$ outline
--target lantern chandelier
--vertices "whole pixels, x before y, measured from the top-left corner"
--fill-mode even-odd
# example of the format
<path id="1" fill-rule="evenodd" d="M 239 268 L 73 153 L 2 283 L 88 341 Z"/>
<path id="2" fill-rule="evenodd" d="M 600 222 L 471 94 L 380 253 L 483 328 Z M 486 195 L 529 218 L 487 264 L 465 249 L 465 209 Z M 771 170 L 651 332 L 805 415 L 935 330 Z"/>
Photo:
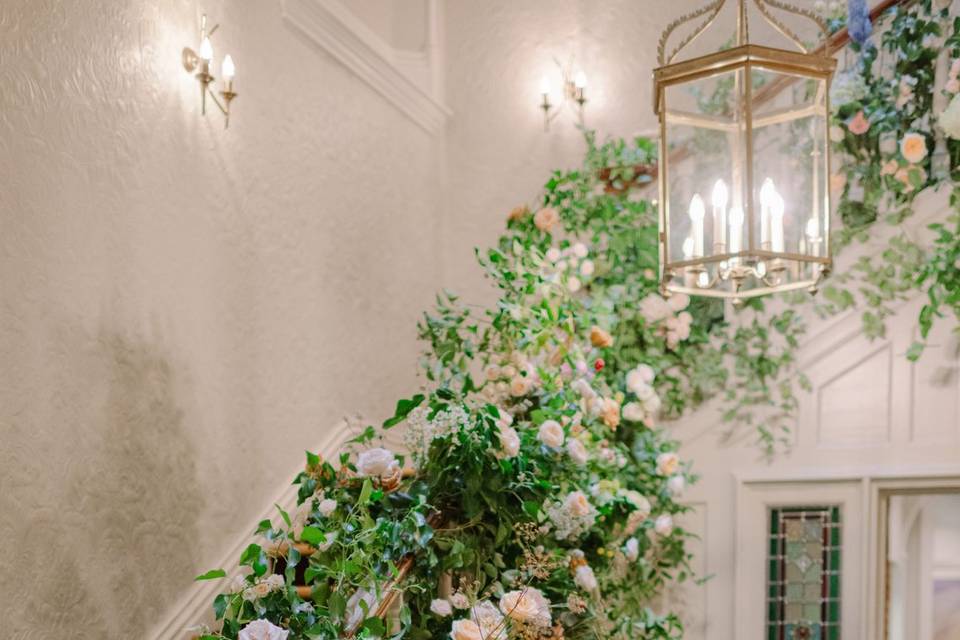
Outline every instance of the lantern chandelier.
<path id="1" fill-rule="evenodd" d="M 756 12 L 749 10 L 747 0 L 716 0 L 670 24 L 661 36 L 658 53 L 660 66 L 654 71 L 655 107 L 660 127 L 660 278 L 663 294 L 680 293 L 738 299 L 802 288 L 814 293 L 831 268 L 829 240 L 829 83 L 836 65 L 826 45 L 827 25 L 813 13 L 776 0 L 753 0 Z M 735 46 L 689 60 L 675 61 L 678 54 L 713 25 L 728 3 L 736 8 Z M 768 25 L 798 48 L 798 52 L 749 43 L 750 13 L 758 13 Z M 778 10 L 815 22 L 822 45 L 808 45 L 773 13 Z M 666 46 L 674 30 L 702 19 L 669 54 Z"/>

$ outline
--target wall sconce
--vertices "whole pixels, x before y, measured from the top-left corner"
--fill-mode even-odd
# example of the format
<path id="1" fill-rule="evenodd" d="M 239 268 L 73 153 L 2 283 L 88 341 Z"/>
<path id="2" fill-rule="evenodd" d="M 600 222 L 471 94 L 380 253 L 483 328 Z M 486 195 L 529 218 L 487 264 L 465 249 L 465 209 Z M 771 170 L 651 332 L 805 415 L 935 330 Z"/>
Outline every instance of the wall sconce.
<path id="1" fill-rule="evenodd" d="M 225 119 L 225 128 L 229 127 L 230 107 L 231 101 L 239 95 L 232 89 L 236 71 L 232 58 L 229 54 L 225 56 L 221 65 L 221 71 L 224 82 L 224 87 L 219 93 L 222 98 L 222 102 L 218 99 L 216 93 L 209 88 L 215 79 L 210 72 L 210 65 L 213 59 L 213 50 L 210 38 L 220 25 L 214 25 L 207 33 L 206 24 L 206 14 L 201 17 L 201 34 L 199 54 L 189 47 L 185 47 L 182 52 L 182 63 L 185 70 L 190 73 L 194 73 L 201 87 L 201 113 L 205 115 L 207 95 L 223 114 Z"/>
<path id="2" fill-rule="evenodd" d="M 587 101 L 585 93 L 587 86 L 587 79 L 585 74 L 581 69 L 571 76 L 569 69 L 561 68 L 562 78 L 562 88 L 561 95 L 564 105 L 575 111 L 578 124 L 582 126 L 584 122 L 584 108 Z M 560 114 L 560 108 L 551 102 L 551 85 L 548 77 L 544 76 L 541 80 L 540 90 L 541 100 L 539 107 L 544 112 L 544 131 L 548 133 L 550 124 Z"/>

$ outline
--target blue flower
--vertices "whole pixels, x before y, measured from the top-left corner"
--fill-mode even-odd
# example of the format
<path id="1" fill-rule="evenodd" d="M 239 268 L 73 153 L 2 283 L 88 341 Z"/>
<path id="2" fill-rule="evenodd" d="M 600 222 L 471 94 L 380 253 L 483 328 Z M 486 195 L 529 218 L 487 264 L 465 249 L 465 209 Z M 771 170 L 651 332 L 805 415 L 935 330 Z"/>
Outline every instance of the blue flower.
<path id="1" fill-rule="evenodd" d="M 867 44 L 872 32 L 872 24 L 870 18 L 866 0 L 848 0 L 848 30 L 851 40 L 861 45 Z"/>

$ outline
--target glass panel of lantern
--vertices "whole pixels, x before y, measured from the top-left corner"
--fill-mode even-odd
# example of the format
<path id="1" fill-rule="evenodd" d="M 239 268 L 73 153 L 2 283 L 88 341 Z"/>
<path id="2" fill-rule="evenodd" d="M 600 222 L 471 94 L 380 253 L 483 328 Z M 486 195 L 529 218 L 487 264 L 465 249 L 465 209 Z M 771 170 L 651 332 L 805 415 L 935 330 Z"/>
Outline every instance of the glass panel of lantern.
<path id="1" fill-rule="evenodd" d="M 818 71 L 809 76 L 749 62 L 711 74 L 693 74 L 690 80 L 664 84 L 661 105 L 664 163 L 665 221 L 663 286 L 666 290 L 721 297 L 747 297 L 777 291 L 814 287 L 830 265 L 827 235 L 829 228 L 829 170 L 827 159 L 827 92 L 829 73 Z"/>

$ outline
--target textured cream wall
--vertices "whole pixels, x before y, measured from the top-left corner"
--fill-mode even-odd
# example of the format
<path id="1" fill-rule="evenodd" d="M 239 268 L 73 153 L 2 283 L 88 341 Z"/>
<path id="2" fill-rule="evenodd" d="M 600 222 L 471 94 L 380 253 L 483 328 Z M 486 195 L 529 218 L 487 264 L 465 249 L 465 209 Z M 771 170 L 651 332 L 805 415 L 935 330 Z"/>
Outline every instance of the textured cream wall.
<path id="1" fill-rule="evenodd" d="M 0 637 L 18 640 L 143 638 L 199 572 L 210 567 L 287 481 L 309 447 L 348 410 L 380 415 L 415 386 L 415 321 L 438 285 L 437 142 L 362 82 L 283 24 L 278 1 L 94 0 L 5 0 L 0 3 L 0 548 Z M 238 65 L 236 116 L 226 132 L 219 114 L 200 117 L 197 85 L 179 66 L 180 47 L 196 41 L 196 21 L 202 8 L 223 25 L 213 40 L 217 57 L 229 50 Z"/>

